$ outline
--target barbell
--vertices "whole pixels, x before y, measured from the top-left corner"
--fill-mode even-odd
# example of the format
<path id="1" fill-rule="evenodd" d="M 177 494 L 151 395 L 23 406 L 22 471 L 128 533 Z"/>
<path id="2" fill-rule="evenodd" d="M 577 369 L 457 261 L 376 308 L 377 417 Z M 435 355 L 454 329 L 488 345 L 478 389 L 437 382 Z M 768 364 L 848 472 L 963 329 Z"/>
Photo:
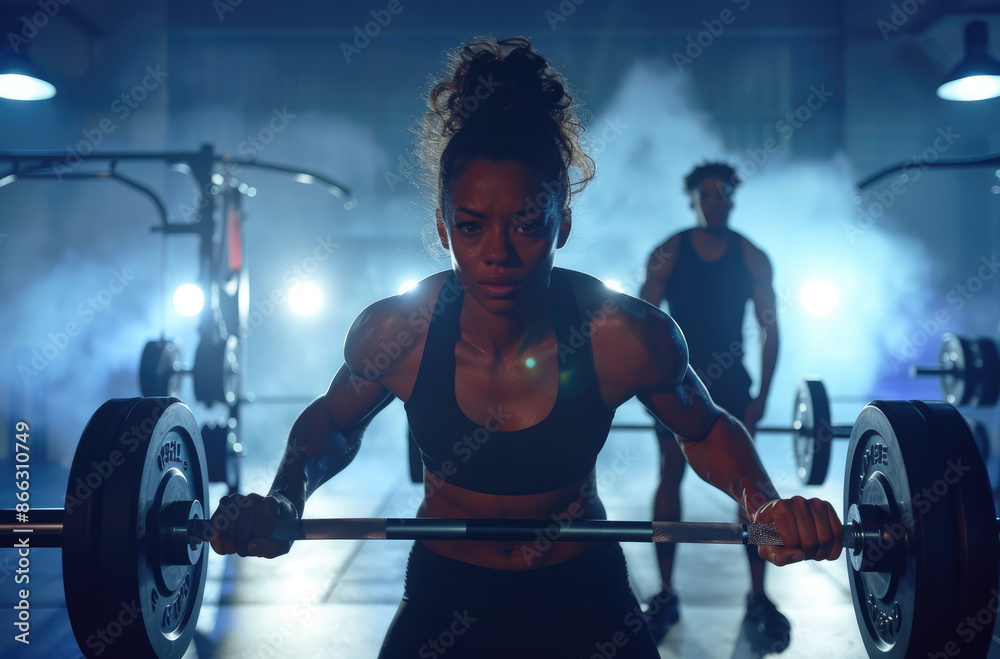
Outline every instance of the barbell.
<path id="1" fill-rule="evenodd" d="M 995 405 L 1000 399 L 1000 350 L 994 337 L 986 336 L 963 336 L 947 333 L 943 335 L 936 366 L 913 366 L 910 370 L 911 377 L 938 375 L 944 401 L 957 406 L 988 407 Z"/>
<path id="2" fill-rule="evenodd" d="M 192 640 L 204 592 L 207 556 L 204 542 L 214 530 L 208 525 L 206 461 L 198 427 L 188 406 L 174 398 L 112 399 L 98 409 L 85 428 L 72 463 L 64 510 L 30 511 L 28 522 L 16 522 L 13 511 L 0 511 L 0 536 L 8 547 L 28 539 L 32 547 L 61 546 L 67 607 L 74 634 L 85 655 L 109 657 L 181 657 Z M 1000 539 L 989 479 L 967 423 L 953 406 L 940 402 L 873 401 L 863 409 L 852 428 L 844 483 L 844 538 L 853 603 L 865 647 L 871 657 L 923 657 L 938 652 L 984 657 L 990 643 L 1000 577 Z M 528 541 L 708 542 L 742 544 L 778 544 L 773 525 L 599 520 L 316 519 L 281 521 L 272 539 L 444 539 Z M 140 624 L 120 625 L 122 613 L 135 611 Z M 235 511 L 221 511 L 220 528 L 233 519 Z"/>
<path id="3" fill-rule="evenodd" d="M 822 381 L 815 378 L 803 378 L 796 386 L 791 426 L 756 426 L 756 433 L 767 434 L 791 434 L 798 477 L 804 485 L 820 485 L 825 481 L 829 468 L 831 449 L 830 442 L 834 439 L 851 437 L 852 425 L 832 424 L 830 410 L 830 399 Z M 612 430 L 653 430 L 655 426 L 648 424 L 612 424 Z"/>

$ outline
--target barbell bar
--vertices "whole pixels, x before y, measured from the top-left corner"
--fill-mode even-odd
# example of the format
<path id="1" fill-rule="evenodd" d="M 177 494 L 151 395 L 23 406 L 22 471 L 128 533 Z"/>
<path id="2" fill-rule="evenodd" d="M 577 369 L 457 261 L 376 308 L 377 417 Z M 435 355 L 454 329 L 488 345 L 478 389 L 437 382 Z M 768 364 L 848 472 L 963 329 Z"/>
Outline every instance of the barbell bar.
<path id="1" fill-rule="evenodd" d="M 938 356 L 938 364 L 934 366 L 911 366 L 910 377 L 938 376 L 943 398 L 947 402 L 956 406 L 987 407 L 995 405 L 1000 399 L 1000 349 L 995 338 L 990 336 L 965 336 L 947 333 L 943 337 Z"/>
<path id="2" fill-rule="evenodd" d="M 561 524 L 552 520 L 503 519 L 373 518 L 308 518 L 293 520 L 279 520 L 269 538 L 275 541 L 330 540 L 443 540 L 466 541 L 534 541 L 541 537 L 556 542 L 606 541 L 611 542 L 734 544 L 782 546 L 782 542 L 774 524 L 695 522 L 588 520 L 572 520 Z M 63 547 L 65 509 L 38 509 L 32 511 L 32 524 L 17 523 L 14 510 L 0 510 L 0 536 L 9 538 L 30 528 L 33 547 Z M 155 532 L 169 548 L 168 553 L 178 555 L 185 544 L 191 546 L 209 541 L 216 532 L 210 521 L 200 516 L 162 521 Z M 842 545 L 850 550 L 861 550 L 858 544 L 864 537 L 861 522 L 845 524 Z M 193 510 L 194 501 L 170 502 L 179 510 Z"/>
<path id="3" fill-rule="evenodd" d="M 1000 539 L 989 479 L 968 425 L 954 407 L 940 402 L 874 401 L 864 408 L 853 427 L 844 477 L 845 542 L 852 598 L 863 641 L 871 657 L 917 657 L 959 646 L 971 656 L 984 656 L 992 637 L 987 634 L 966 638 L 958 633 L 964 620 L 987 611 L 1000 579 Z M 83 432 L 71 468 L 64 510 L 30 511 L 30 524 L 16 524 L 4 510 L 2 534 L 9 543 L 27 537 L 36 546 L 61 545 L 68 614 L 83 652 L 92 652 L 86 641 L 121 614 L 121 603 L 136 602 L 144 624 L 130 626 L 101 651 L 101 657 L 181 657 L 191 641 L 204 592 L 207 554 L 204 543 L 208 513 L 206 465 L 198 427 L 189 408 L 175 398 L 115 399 L 99 407 Z M 550 520 L 300 520 L 275 528 L 280 537 L 424 538 L 530 540 L 557 538 L 561 540 L 752 542 L 758 531 L 774 533 L 767 525 L 712 524 L 578 520 L 561 525 Z M 224 510 L 218 521 L 231 518 Z"/>
<path id="4" fill-rule="evenodd" d="M 790 426 L 756 426 L 756 432 L 766 434 L 791 434 L 798 477 L 804 485 L 820 485 L 825 481 L 829 468 L 832 440 L 851 438 L 853 425 L 833 424 L 830 419 L 830 400 L 823 382 L 817 378 L 805 378 L 799 381 L 796 389 Z M 648 424 L 612 424 L 612 430 L 653 430 L 655 426 Z"/>

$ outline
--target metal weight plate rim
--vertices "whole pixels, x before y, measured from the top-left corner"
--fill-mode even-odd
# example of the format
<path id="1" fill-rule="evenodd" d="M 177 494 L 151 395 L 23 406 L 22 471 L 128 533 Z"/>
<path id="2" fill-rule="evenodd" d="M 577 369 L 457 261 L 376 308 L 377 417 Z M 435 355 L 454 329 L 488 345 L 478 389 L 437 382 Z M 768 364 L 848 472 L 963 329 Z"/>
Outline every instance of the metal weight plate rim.
<path id="1" fill-rule="evenodd" d="M 65 505 L 62 559 L 64 589 L 71 626 L 78 644 L 84 652 L 101 649 L 104 645 L 94 634 L 105 625 L 101 613 L 105 609 L 100 580 L 101 541 L 99 537 L 100 519 L 96 512 L 102 507 L 105 492 L 101 487 L 104 478 L 93 467 L 93 462 L 106 460 L 113 449 L 114 436 L 106 428 L 117 428 L 141 398 L 108 400 L 94 413 L 83 431 L 70 468 Z"/>
<path id="2" fill-rule="evenodd" d="M 848 575 L 856 616 L 863 641 L 870 656 L 898 658 L 920 656 L 920 649 L 938 645 L 954 625 L 950 618 L 944 618 L 940 612 L 953 610 L 950 583 L 940 575 L 935 566 L 921 559 L 920 551 L 935 542 L 934 529 L 950 529 L 951 511 L 948 505 L 930 505 L 925 511 L 920 503 L 923 485 L 934 482 L 940 466 L 932 432 L 925 419 L 911 401 L 873 401 L 861 411 L 853 428 L 846 461 L 844 487 L 844 511 L 860 501 L 863 485 L 874 472 L 882 473 L 891 486 L 895 481 L 895 488 L 891 493 L 901 520 L 887 520 L 891 524 L 900 523 L 906 550 L 905 565 L 890 594 L 901 609 L 898 633 L 890 644 L 873 629 L 876 624 L 868 610 L 868 593 L 863 589 L 865 578 L 848 564 Z M 877 462 L 864 469 L 865 449 L 881 444 L 886 451 L 885 464 Z M 940 563 L 951 563 L 953 556 L 937 556 Z M 909 529 L 904 523 L 908 515 L 913 521 Z M 885 549 L 889 551 L 901 545 L 894 543 Z M 929 619 L 933 624 L 920 623 Z"/>
<path id="3" fill-rule="evenodd" d="M 804 485 L 820 485 L 825 481 L 830 461 L 832 434 L 829 401 L 823 382 L 817 379 L 804 379 L 799 382 L 796 392 L 793 411 L 793 449 L 799 478 Z"/>
<path id="4" fill-rule="evenodd" d="M 935 485 L 948 485 L 947 497 L 951 507 L 953 527 L 941 531 L 954 541 L 955 565 L 960 573 L 951 580 L 957 590 L 952 611 L 954 638 L 946 639 L 954 642 L 964 656 L 985 656 L 993 640 L 992 631 L 996 616 L 996 597 L 1000 597 L 1000 537 L 997 532 L 996 515 L 991 482 L 970 427 L 959 411 L 950 405 L 939 401 L 914 401 L 914 405 L 925 418 L 935 437 L 944 440 L 935 442 L 943 475 Z M 992 616 L 987 628 L 967 639 L 959 626 L 968 620 L 977 618 L 984 610 Z M 929 651 L 948 653 L 944 644 Z M 966 631 L 975 629 L 966 623 Z"/>
<path id="5" fill-rule="evenodd" d="M 944 368 L 948 367 L 944 357 L 948 354 L 953 354 L 957 357 L 953 360 L 949 360 L 953 368 L 960 373 L 956 376 L 949 375 L 945 372 L 938 378 L 944 400 L 954 405 L 967 405 L 974 390 L 970 378 L 968 359 L 971 355 L 969 342 L 966 338 L 950 333 L 945 333 L 942 338 L 942 343 L 939 352 L 939 367 Z"/>
<path id="6" fill-rule="evenodd" d="M 191 411 L 184 403 L 172 398 L 154 398 L 141 400 L 129 415 L 127 423 L 135 419 L 155 418 L 159 412 L 155 427 L 148 441 L 149 447 L 145 453 L 142 468 L 142 482 L 139 487 L 118 480 L 121 500 L 136 490 L 142 493 L 156 490 L 159 482 L 150 482 L 155 466 L 159 472 L 168 473 L 168 468 L 156 466 L 158 457 L 156 447 L 161 447 L 168 438 L 179 437 L 194 454 L 189 456 L 189 481 L 196 491 L 196 498 L 206 509 L 208 488 L 205 456 L 197 424 Z M 150 617 L 144 618 L 145 629 L 135 635 L 137 642 L 149 642 L 156 655 L 161 658 L 180 659 L 192 639 L 200 610 L 207 576 L 206 554 L 203 550 L 200 560 L 191 570 L 193 577 L 183 609 L 187 618 L 179 628 L 181 632 L 173 631 L 165 637 L 158 626 L 154 626 Z M 128 589 L 134 588 L 143 596 L 140 573 L 154 583 L 159 566 L 149 572 L 149 562 L 158 558 L 158 533 L 146 526 L 153 511 L 140 506 L 144 501 L 130 502 L 130 518 L 125 527 L 130 529 L 132 524 L 144 529 L 144 547 L 140 548 L 137 536 L 135 548 L 131 548 L 126 556 L 146 560 L 134 562 L 133 569 L 122 570 L 123 574 L 129 578 Z M 107 561 L 108 569 L 112 569 L 110 554 Z M 156 500 L 151 496 L 150 503 Z"/>

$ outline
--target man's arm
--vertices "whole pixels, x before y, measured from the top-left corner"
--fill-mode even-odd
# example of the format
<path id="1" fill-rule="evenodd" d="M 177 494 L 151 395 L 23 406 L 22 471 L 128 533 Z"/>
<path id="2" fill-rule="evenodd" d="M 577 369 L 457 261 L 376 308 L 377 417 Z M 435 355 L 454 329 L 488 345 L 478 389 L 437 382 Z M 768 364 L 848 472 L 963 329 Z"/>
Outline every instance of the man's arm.
<path id="1" fill-rule="evenodd" d="M 776 297 L 773 285 L 773 273 L 771 263 L 764 252 L 745 241 L 744 248 L 746 259 L 753 281 L 752 299 L 754 303 L 755 317 L 759 325 L 761 336 L 761 378 L 758 395 L 748 408 L 743 420 L 751 430 L 764 415 L 767 400 L 776 366 L 779 349 L 779 338 L 777 322 Z"/>
<path id="2" fill-rule="evenodd" d="M 675 235 L 654 250 L 647 261 L 645 279 L 639 291 L 639 298 L 656 307 L 665 299 L 667 283 L 675 261 L 677 239 Z"/>

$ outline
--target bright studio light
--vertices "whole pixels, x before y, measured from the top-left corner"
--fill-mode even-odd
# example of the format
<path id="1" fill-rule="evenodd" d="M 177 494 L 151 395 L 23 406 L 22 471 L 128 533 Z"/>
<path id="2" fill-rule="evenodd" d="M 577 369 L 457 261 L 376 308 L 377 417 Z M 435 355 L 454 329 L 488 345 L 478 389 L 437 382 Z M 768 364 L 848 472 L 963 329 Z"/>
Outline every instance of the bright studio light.
<path id="1" fill-rule="evenodd" d="M 190 317 L 197 315 L 202 309 L 204 305 L 204 295 L 201 289 L 197 286 L 193 284 L 185 284 L 177 288 L 173 296 L 173 304 L 177 312 L 185 316 Z"/>
<path id="2" fill-rule="evenodd" d="M 984 21 L 976 20 L 968 23 L 965 28 L 964 38 L 965 44 L 965 54 L 962 60 L 948 75 L 944 83 L 937 88 L 937 95 L 942 99 L 954 101 L 977 101 L 1000 96 L 1000 63 L 990 54 L 988 39 L 988 26 Z"/>
<path id="3" fill-rule="evenodd" d="M 826 316 L 836 308 L 839 301 L 839 291 L 831 282 L 823 280 L 810 280 L 803 285 L 800 294 L 803 307 L 808 313 L 818 316 Z"/>
<path id="4" fill-rule="evenodd" d="M 45 100 L 53 97 L 56 92 L 55 87 L 47 81 L 27 75 L 11 73 L 0 75 L 0 97 L 12 100 L 30 101 L 37 100 Z"/>
<path id="5" fill-rule="evenodd" d="M 625 293 L 624 288 L 620 282 L 616 280 L 612 279 L 608 279 L 603 282 L 607 287 L 620 293 Z"/>
<path id="6" fill-rule="evenodd" d="M 402 295 L 413 289 L 418 285 L 418 280 L 410 279 L 405 281 L 400 285 L 398 289 L 397 294 Z"/>
<path id="7" fill-rule="evenodd" d="M 322 304 L 322 293 L 319 288 L 315 283 L 307 281 L 302 281 L 295 284 L 289 292 L 289 301 L 291 309 L 296 313 L 302 316 L 310 316 L 315 314 L 320 308 Z"/>
<path id="8" fill-rule="evenodd" d="M 989 99 L 1000 96 L 1000 75 L 976 75 L 948 82 L 940 86 L 937 93 L 939 97 L 946 100 L 961 101 L 972 101 Z"/>

